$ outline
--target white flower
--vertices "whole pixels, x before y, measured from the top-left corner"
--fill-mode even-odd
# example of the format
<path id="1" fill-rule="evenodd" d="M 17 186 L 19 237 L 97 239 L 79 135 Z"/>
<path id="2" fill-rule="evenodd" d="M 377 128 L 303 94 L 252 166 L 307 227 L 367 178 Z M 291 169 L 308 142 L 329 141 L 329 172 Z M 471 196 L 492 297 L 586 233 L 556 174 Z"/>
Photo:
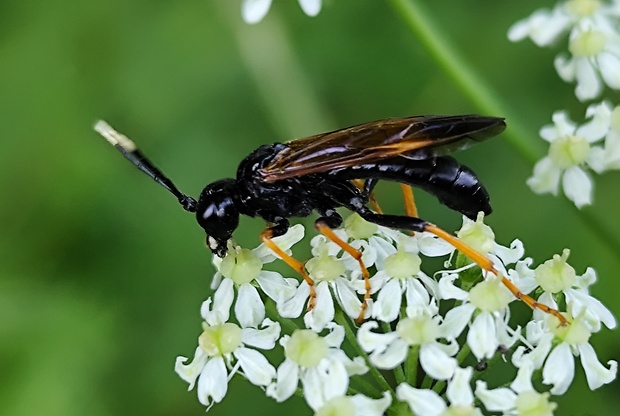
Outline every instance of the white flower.
<path id="1" fill-rule="evenodd" d="M 437 380 L 446 380 L 451 378 L 458 364 L 454 356 L 458 350 L 458 343 L 452 340 L 447 343 L 438 342 L 438 339 L 444 338 L 436 309 L 417 307 L 407 307 L 407 317 L 402 318 L 397 324 L 395 332 L 383 333 L 378 333 L 371 331 L 378 328 L 377 322 L 371 321 L 362 324 L 358 331 L 358 342 L 365 351 L 370 352 L 370 360 L 378 369 L 392 369 L 404 362 L 411 347 L 419 347 L 419 360 L 422 367 L 429 376 Z"/>
<path id="2" fill-rule="evenodd" d="M 242 7 L 242 18 L 246 23 L 253 24 L 260 22 L 268 12 L 272 2 L 272 0 L 243 0 Z M 299 0 L 299 4 L 306 15 L 311 16 L 315 16 L 320 12 L 322 4 L 322 0 Z"/>
<path id="3" fill-rule="evenodd" d="M 568 82 L 577 81 L 576 96 L 582 101 L 598 96 L 602 89 L 601 77 L 603 82 L 613 89 L 620 89 L 620 34 L 618 30 L 620 22 L 620 7 L 617 2 L 611 4 L 596 0 L 570 0 L 559 4 L 552 10 L 543 9 L 535 11 L 529 18 L 517 22 L 509 29 L 508 38 L 512 41 L 518 41 L 528 37 L 539 46 L 548 46 L 555 42 L 562 35 L 569 32 L 569 50 L 572 56 L 560 55 L 555 60 L 555 66 L 561 78 Z"/>
<path id="4" fill-rule="evenodd" d="M 609 5 L 598 0 L 570 0 L 556 4 L 553 10 L 543 9 L 536 10 L 531 16 L 512 25 L 508 33 L 508 39 L 514 42 L 522 40 L 528 37 L 538 46 L 548 46 L 554 43 L 561 36 L 580 24 L 586 22 L 596 26 L 606 27 L 613 24 L 619 15 L 620 10 L 617 5 Z"/>
<path id="5" fill-rule="evenodd" d="M 610 310 L 603 305 L 600 301 L 589 294 L 589 286 L 596 282 L 596 272 L 591 268 L 587 268 L 583 275 L 577 275 L 575 269 L 566 262 L 571 251 L 565 249 L 561 255 L 554 255 L 552 259 L 548 260 L 529 273 L 523 273 L 515 277 L 515 283 L 523 287 L 539 286 L 543 293 L 538 297 L 538 301 L 553 308 L 558 308 L 555 299 L 557 294 L 564 293 L 567 305 L 573 316 L 584 314 L 584 319 L 588 321 L 593 332 L 599 331 L 601 322 L 610 329 L 616 328 L 616 321 Z M 543 312 L 536 310 L 533 317 L 539 320 L 545 318 Z"/>
<path id="6" fill-rule="evenodd" d="M 457 274 L 445 273 L 439 283 L 440 292 L 444 299 L 456 299 L 463 302 L 448 311 L 442 324 L 443 333 L 450 339 L 455 340 L 469 324 L 467 342 L 476 358 L 480 360 L 493 357 L 499 346 L 511 347 L 518 338 L 518 329 L 514 330 L 507 324 L 510 316 L 508 304 L 516 299 L 503 284 L 499 278 L 492 276 L 478 283 L 468 292 L 461 289 L 454 285 L 454 281 L 458 278 Z"/>
<path id="7" fill-rule="evenodd" d="M 371 399 L 361 394 L 357 394 L 353 396 L 337 396 L 322 404 L 317 408 L 313 408 L 315 416 L 383 416 L 390 405 L 392 400 L 391 395 L 386 391 L 381 399 Z"/>
<path id="8" fill-rule="evenodd" d="M 351 361 L 340 348 L 344 337 L 344 328 L 333 323 L 326 326 L 331 332 L 323 338 L 309 329 L 297 330 L 290 336 L 284 335 L 279 342 L 284 348 L 286 358 L 277 370 L 277 379 L 267 387 L 266 394 L 280 402 L 290 398 L 297 388 L 300 380 L 302 384 L 305 398 L 311 408 L 318 409 L 333 398 L 343 396 L 347 390 L 350 376 L 366 373 L 368 369 L 361 357 L 357 357 Z"/>
<path id="9" fill-rule="evenodd" d="M 549 401 L 550 393 L 539 393 L 533 387 L 531 381 L 532 375 L 534 371 L 534 367 L 530 361 L 519 368 L 517 376 L 508 388 L 487 389 L 486 382 L 479 380 L 476 383 L 476 389 L 475 394 L 482 402 L 487 410 L 493 412 L 501 412 L 505 415 L 524 416 L 552 416 L 557 404 Z"/>
<path id="10" fill-rule="evenodd" d="M 548 125 L 543 127 L 540 132 L 541 137 L 550 143 L 549 154 L 535 165 L 533 174 L 527 181 L 528 186 L 537 194 L 550 193 L 557 196 L 561 180 L 564 193 L 579 208 L 591 204 L 593 185 L 588 173 L 582 168 L 589 163 L 594 143 L 604 138 L 607 131 L 598 127 L 604 114 L 595 107 L 588 108 L 587 117 L 592 117 L 591 121 L 579 127 L 569 119 L 566 113 L 562 111 L 554 113 L 553 118 L 554 125 Z"/>
<path id="11" fill-rule="evenodd" d="M 346 270 L 344 264 L 341 260 L 329 255 L 325 246 L 320 255 L 309 260 L 305 266 L 314 282 L 316 295 L 314 308 L 304 315 L 304 321 L 306 326 L 317 332 L 321 331 L 334 319 L 335 311 L 333 295 L 344 311 L 349 317 L 356 318 L 361 314 L 362 303 L 358 297 L 350 281 L 346 276 Z M 277 309 L 281 316 L 289 318 L 299 317 L 310 295 L 310 288 L 307 282 L 303 281 L 292 296 L 277 303 Z"/>
<path id="12" fill-rule="evenodd" d="M 537 347 L 526 353 L 524 347 L 518 347 L 513 356 L 512 361 L 518 367 L 532 364 L 535 369 L 543 368 L 543 384 L 552 385 L 551 394 L 560 395 L 566 392 L 574 377 L 575 369 L 573 356 L 579 356 L 586 375 L 588 386 L 593 390 L 614 380 L 617 374 L 617 363 L 614 359 L 607 362 L 608 368 L 600 363 L 594 350 L 588 341 L 593 332 L 589 322 L 585 317 L 584 311 L 573 319 L 569 314 L 565 314 L 569 324 L 564 326 L 560 325 L 558 319 L 548 315 L 544 321 L 530 321 L 527 326 L 527 340 Z"/>
<path id="13" fill-rule="evenodd" d="M 473 370 L 469 366 L 468 368 L 457 368 L 452 379 L 449 381 L 446 393 L 449 405 L 434 391 L 427 389 L 420 389 L 414 388 L 406 383 L 400 384 L 396 390 L 396 398 L 407 403 L 414 414 L 428 416 L 449 416 L 453 415 L 466 416 L 482 416 L 481 410 L 474 406 L 474 396 L 470 384 L 471 377 Z"/>
<path id="14" fill-rule="evenodd" d="M 393 254 L 386 258 L 383 269 L 379 270 L 370 280 L 373 292 L 379 288 L 377 298 L 372 307 L 372 316 L 384 322 L 391 322 L 397 319 L 400 312 L 403 292 L 406 300 L 405 306 L 426 306 L 430 304 L 432 296 L 437 297 L 437 282 L 425 274 L 420 270 L 421 258 L 414 252 L 408 251 L 400 244 L 398 250 Z"/>
<path id="15" fill-rule="evenodd" d="M 225 396 L 230 378 L 241 369 L 244 376 L 253 384 L 261 386 L 268 386 L 276 377 L 276 370 L 262 354 L 247 346 L 268 350 L 273 349 L 280 334 L 280 325 L 267 319 L 262 322 L 261 329 L 239 326 L 233 323 L 222 321 L 221 317 L 228 316 L 231 303 L 226 301 L 221 301 L 212 311 L 210 298 L 201 307 L 204 320 L 202 333 L 199 337 L 199 345 L 196 349 L 192 363 L 186 364 L 188 357 L 178 356 L 175 363 L 175 370 L 183 380 L 189 383 L 189 391 L 193 388 L 198 379 L 197 393 L 199 400 L 203 405 L 210 407 L 216 402 L 221 402 Z"/>
<path id="16" fill-rule="evenodd" d="M 253 282 L 269 297 L 277 303 L 294 296 L 298 281 L 292 278 L 285 279 L 281 274 L 271 271 L 262 270 L 264 264 L 273 262 L 276 258 L 271 250 L 263 244 L 252 250 L 239 247 L 229 243 L 228 254 L 222 259 L 214 255 L 212 262 L 217 270 L 212 282 L 212 287 L 217 289 L 214 295 L 215 303 L 220 299 L 233 299 L 235 287 L 237 291 L 237 298 L 234 309 L 236 318 L 243 327 L 255 327 L 265 319 L 265 306 L 258 291 Z M 304 235 L 304 227 L 298 224 L 292 227 L 282 236 L 274 238 L 273 241 L 282 249 L 290 252 L 290 247 L 302 239 Z M 229 317 L 224 317 L 222 321 L 227 321 Z"/>
<path id="17" fill-rule="evenodd" d="M 581 102 L 598 97 L 603 90 L 603 83 L 613 89 L 620 90 L 620 37 L 617 26 L 613 27 L 599 26 L 595 27 L 590 23 L 585 23 L 572 30 L 568 44 L 571 57 L 562 54 L 557 57 L 554 62 L 557 71 L 561 78 L 568 82 L 576 81 L 575 95 Z"/>
<path id="18" fill-rule="evenodd" d="M 600 120 L 594 127 L 603 130 L 606 134 L 604 145 L 603 147 L 597 146 L 591 150 L 588 161 L 588 165 L 597 173 L 601 173 L 607 170 L 620 169 L 620 105 L 613 108 L 608 102 L 603 102 L 598 105 L 588 106 L 587 115 L 594 114 L 593 120 Z"/>

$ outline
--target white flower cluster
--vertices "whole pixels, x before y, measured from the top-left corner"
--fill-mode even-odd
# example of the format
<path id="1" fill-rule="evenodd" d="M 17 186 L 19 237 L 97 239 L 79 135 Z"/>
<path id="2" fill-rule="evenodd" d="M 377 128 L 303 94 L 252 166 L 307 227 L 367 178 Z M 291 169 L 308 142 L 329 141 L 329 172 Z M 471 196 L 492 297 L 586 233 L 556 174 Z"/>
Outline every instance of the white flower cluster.
<path id="1" fill-rule="evenodd" d="M 491 411 L 514 415 L 551 415 L 556 407 L 550 396 L 565 394 L 574 377 L 576 357 L 580 359 L 590 388 L 595 389 L 616 379 L 617 362 L 600 363 L 589 339 L 604 327 L 615 328 L 616 322 L 609 310 L 589 294 L 589 288 L 596 280 L 596 273 L 590 268 L 580 277 L 567 262 L 568 250 L 533 268 L 533 260 L 524 256 L 523 244 L 517 239 L 508 248 L 495 244 L 493 231 L 479 217 L 477 221 L 465 220 L 458 237 L 492 259 L 496 268 L 522 290 L 550 307 L 566 309 L 567 326 L 561 326 L 557 318 L 536 310 L 524 327 L 510 325 L 511 307 L 516 299 L 494 275 L 483 278 L 479 269 L 457 257 L 457 269 L 441 270 L 429 275 L 422 270 L 423 258 L 450 256 L 445 265 L 455 256 L 451 247 L 434 236 L 419 232 L 412 236 L 372 224 L 353 214 L 335 234 L 363 252 L 363 260 L 371 272 L 371 297 L 368 301 L 365 322 L 358 328 L 355 323 L 366 291 L 357 260 L 321 235 L 312 239 L 313 258 L 305 265 L 316 286 L 316 307 L 307 311 L 310 292 L 307 282 L 262 269 L 275 258 L 263 244 L 252 251 L 230 245 L 229 254 L 222 260 L 216 258 L 215 294 L 202 304 L 203 329 L 192 363 L 185 356 L 177 358 L 175 370 L 192 388 L 196 386 L 200 402 L 209 407 L 225 398 L 228 382 L 235 374 L 262 388 L 268 396 L 280 402 L 300 393 L 317 415 L 369 415 L 398 414 L 404 405 L 417 415 L 481 415 Z M 500 357 L 509 358 L 517 373 L 515 380 L 504 380 L 505 387 L 490 388 L 483 379 L 485 373 L 464 363 L 492 363 Z M 273 240 L 286 251 L 303 237 L 304 228 L 296 224 L 287 234 Z M 278 350 L 284 357 L 276 367 L 259 350 Z M 539 377 L 549 391 L 538 392 L 531 383 Z M 385 379 L 386 370 L 394 375 Z M 355 351 L 352 357 L 343 351 Z"/>
<path id="2" fill-rule="evenodd" d="M 593 185 L 590 175 L 590 170 L 600 174 L 609 170 L 620 169 L 620 106 L 613 107 L 607 102 L 589 106 L 586 112 L 586 117 L 590 120 L 580 126 L 571 121 L 566 112 L 558 111 L 553 116 L 553 125 L 544 126 L 540 131 L 540 136 L 550 144 L 548 155 L 535 164 L 533 175 L 526 181 L 533 191 L 540 194 L 547 193 L 557 195 L 561 184 L 565 195 L 579 208 L 592 203 Z"/>
<path id="3" fill-rule="evenodd" d="M 565 82 L 576 82 L 575 94 L 580 102 L 592 100 L 602 95 L 605 86 L 620 91 L 620 0 L 568 0 L 558 3 L 552 10 L 544 9 L 537 10 L 529 17 L 516 23 L 509 29 L 508 38 L 512 41 L 519 41 L 529 37 L 537 46 L 549 46 L 557 43 L 561 37 L 568 36 L 568 51 L 557 56 L 554 63 L 559 75 Z M 557 195 L 561 180 L 563 192 L 579 208 L 592 203 L 593 184 L 588 171 L 584 167 L 599 174 L 607 170 L 620 168 L 620 145 L 617 138 L 620 133 L 620 110 L 608 102 L 604 101 L 587 109 L 586 118 L 592 119 L 579 127 L 570 121 L 565 111 L 558 111 L 553 116 L 554 125 L 543 127 L 539 135 L 550 144 L 548 156 L 538 162 L 527 183 L 534 192 Z"/>
<path id="4" fill-rule="evenodd" d="M 580 101 L 590 100 L 599 96 L 603 89 L 603 83 L 614 90 L 620 90 L 620 1 L 616 0 L 607 1 L 601 0 L 570 0 L 559 2 L 553 10 L 542 9 L 536 11 L 528 18 L 513 25 L 507 34 L 511 41 L 518 41 L 528 37 L 539 46 L 548 46 L 554 44 L 562 35 L 569 35 L 568 49 L 570 56 L 561 53 L 555 60 L 555 66 L 561 78 L 568 82 L 577 82 L 575 93 Z"/>

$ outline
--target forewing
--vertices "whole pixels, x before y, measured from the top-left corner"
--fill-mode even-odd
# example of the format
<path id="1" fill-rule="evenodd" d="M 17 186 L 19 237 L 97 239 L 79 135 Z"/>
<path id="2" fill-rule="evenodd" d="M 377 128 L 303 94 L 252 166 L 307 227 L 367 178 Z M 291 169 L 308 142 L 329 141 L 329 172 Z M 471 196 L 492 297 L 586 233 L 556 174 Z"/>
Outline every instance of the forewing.
<path id="1" fill-rule="evenodd" d="M 330 171 L 398 156 L 414 159 L 426 159 L 460 150 L 498 134 L 506 128 L 502 118 L 465 115 L 463 116 L 418 116 L 380 120 L 292 141 L 286 143 L 287 147 L 278 154 L 271 163 L 261 170 L 264 180 L 268 182 L 315 173 Z"/>

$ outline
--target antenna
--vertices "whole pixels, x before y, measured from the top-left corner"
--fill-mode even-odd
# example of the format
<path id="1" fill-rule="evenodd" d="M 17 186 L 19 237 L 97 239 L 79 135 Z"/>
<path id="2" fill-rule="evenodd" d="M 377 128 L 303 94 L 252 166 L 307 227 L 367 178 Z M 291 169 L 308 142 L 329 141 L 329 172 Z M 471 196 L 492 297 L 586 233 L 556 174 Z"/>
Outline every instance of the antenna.
<path id="1" fill-rule="evenodd" d="M 137 147 L 134 142 L 122 134 L 118 132 L 103 120 L 99 120 L 94 126 L 94 130 L 104 137 L 106 140 L 118 150 L 135 166 L 165 188 L 175 196 L 184 209 L 189 212 L 195 212 L 197 203 L 195 199 L 179 191 L 172 181 L 167 177 L 144 156 Z"/>

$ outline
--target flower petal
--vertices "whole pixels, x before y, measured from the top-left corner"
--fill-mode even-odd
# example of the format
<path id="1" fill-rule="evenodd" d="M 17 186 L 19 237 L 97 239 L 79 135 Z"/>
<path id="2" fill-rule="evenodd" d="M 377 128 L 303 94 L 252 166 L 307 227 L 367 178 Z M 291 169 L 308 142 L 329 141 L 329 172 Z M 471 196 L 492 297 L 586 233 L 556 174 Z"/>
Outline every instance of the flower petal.
<path id="1" fill-rule="evenodd" d="M 470 366 L 466 368 L 456 368 L 453 379 L 448 384 L 446 395 L 452 406 L 456 405 L 467 406 L 473 405 L 474 401 L 474 396 L 470 385 L 470 381 L 472 376 L 473 370 Z"/>
<path id="2" fill-rule="evenodd" d="M 531 177 L 527 179 L 526 183 L 532 191 L 538 194 L 550 193 L 553 195 L 557 195 L 561 176 L 561 169 L 556 166 L 552 161 L 550 157 L 547 156 L 540 160 L 535 164 L 533 173 Z"/>
<path id="3" fill-rule="evenodd" d="M 297 389 L 299 378 L 299 366 L 291 360 L 287 358 L 278 368 L 276 382 L 269 385 L 266 390 L 266 395 L 273 398 L 278 402 L 283 402 L 292 396 Z"/>
<path id="4" fill-rule="evenodd" d="M 214 402 L 221 402 L 227 393 L 228 383 L 228 376 L 223 357 L 212 357 L 205 365 L 198 381 L 197 392 L 199 401 L 206 406 L 211 405 L 210 398 L 212 398 Z"/>
<path id="5" fill-rule="evenodd" d="M 467 342 L 476 358 L 480 360 L 493 357 L 498 347 L 498 343 L 495 323 L 491 313 L 483 311 L 477 316 L 475 318 L 471 326 L 467 335 Z"/>
<path id="6" fill-rule="evenodd" d="M 355 416 L 383 416 L 388 408 L 391 404 L 392 398 L 389 392 L 384 392 L 382 398 L 378 399 L 371 399 L 361 394 L 357 394 L 351 397 L 351 399 L 355 407 Z"/>
<path id="7" fill-rule="evenodd" d="M 563 186 L 564 192 L 569 200 L 573 201 L 578 208 L 581 208 L 586 205 L 591 205 L 592 201 L 593 184 L 591 179 L 585 171 L 576 165 L 566 170 L 563 177 Z"/>
<path id="8" fill-rule="evenodd" d="M 423 344 L 420 348 L 420 354 L 419 358 L 421 366 L 430 377 L 436 380 L 447 380 L 451 378 L 458 366 L 458 363 L 456 359 L 446 354 L 442 348 L 441 349 L 435 341 L 431 343 Z"/>
<path id="9" fill-rule="evenodd" d="M 304 280 L 295 291 L 295 295 L 291 298 L 277 304 L 277 308 L 278 312 L 282 317 L 287 318 L 296 318 L 300 316 L 308 298 L 309 298 L 310 290 L 309 285 Z"/>
<path id="10" fill-rule="evenodd" d="M 392 322 L 398 317 L 402 300 L 402 291 L 399 279 L 389 279 L 387 282 L 379 292 L 376 300 L 373 305 L 372 315 L 373 317 L 385 322 Z"/>
<path id="11" fill-rule="evenodd" d="M 575 372 L 574 360 L 570 350 L 570 345 L 563 343 L 554 348 L 549 355 L 543 368 L 543 383 L 549 385 L 553 385 L 549 392 L 554 395 L 561 395 L 565 393 L 572 382 Z"/>
<path id="12" fill-rule="evenodd" d="M 488 390 L 485 382 L 477 379 L 475 394 L 482 402 L 487 410 L 493 412 L 506 412 L 515 407 L 517 395 L 509 388 L 499 388 Z"/>
<path id="13" fill-rule="evenodd" d="M 414 414 L 428 416 L 440 416 L 446 409 L 446 404 L 438 394 L 431 390 L 414 388 L 406 383 L 401 383 L 396 390 L 396 396 L 398 400 L 406 402 Z"/>
<path id="14" fill-rule="evenodd" d="M 475 306 L 469 303 L 465 303 L 451 309 L 446 313 L 445 318 L 440 326 L 442 335 L 445 339 L 451 340 L 456 339 L 463 331 L 470 321 L 473 314 L 476 309 Z"/>
<path id="15" fill-rule="evenodd" d="M 370 360 L 378 369 L 392 369 L 403 362 L 408 354 L 409 346 L 403 339 L 397 338 L 393 342 L 389 343 L 383 351 L 376 350 L 370 354 Z"/>
<path id="16" fill-rule="evenodd" d="M 186 365 L 184 363 L 189 359 L 186 357 L 180 356 L 176 359 L 174 368 L 176 373 L 185 381 L 189 384 L 188 390 L 190 390 L 194 387 L 196 380 L 200 374 L 209 357 L 207 355 L 201 347 L 197 347 L 192 362 Z"/>
<path id="17" fill-rule="evenodd" d="M 388 344 L 389 344 L 399 337 L 395 332 L 385 333 L 387 334 L 372 332 L 372 329 L 378 328 L 378 323 L 375 321 L 367 321 L 360 326 L 357 333 L 357 338 L 360 345 L 366 352 L 377 351 L 382 351 L 386 349 Z"/>
<path id="18" fill-rule="evenodd" d="M 334 281 L 334 290 L 339 304 L 347 315 L 352 318 L 356 318 L 360 315 L 362 303 L 357 296 L 354 289 L 349 281 L 343 278 L 339 278 Z"/>
<path id="19" fill-rule="evenodd" d="M 601 53 L 598 57 L 597 62 L 598 60 L 599 70 L 604 81 L 606 85 L 613 89 L 617 90 L 620 89 L 620 58 L 612 53 Z"/>
<path id="20" fill-rule="evenodd" d="M 312 17 L 316 16 L 320 12 L 322 4 L 321 0 L 299 0 L 299 3 L 301 7 L 305 14 Z"/>
<path id="21" fill-rule="evenodd" d="M 613 360 L 608 361 L 609 368 L 607 368 L 600 363 L 592 346 L 586 342 L 577 346 L 581 357 L 581 362 L 585 372 L 589 388 L 593 390 L 598 388 L 605 384 L 608 384 L 615 380 L 617 375 L 617 361 Z"/>
<path id="22" fill-rule="evenodd" d="M 334 304 L 331 295 L 328 282 L 324 281 L 319 283 L 315 286 L 316 290 L 316 303 L 314 308 L 304 315 L 304 322 L 307 328 L 309 328 L 316 332 L 322 331 L 326 326 L 330 322 L 334 319 L 335 313 Z"/>
<path id="23" fill-rule="evenodd" d="M 262 290 L 266 295 L 277 303 L 289 299 L 294 296 L 297 286 L 294 279 L 292 282 L 284 278 L 280 273 L 262 270 L 255 279 Z"/>
<path id="24" fill-rule="evenodd" d="M 276 377 L 276 371 L 275 369 L 262 354 L 255 350 L 243 347 L 238 347 L 233 354 L 239 360 L 240 366 L 245 376 L 252 384 L 260 386 L 268 386 Z"/>
<path id="25" fill-rule="evenodd" d="M 243 344 L 252 346 L 258 348 L 268 350 L 273 349 L 278 338 L 279 338 L 281 329 L 280 324 L 265 318 L 261 325 L 264 329 L 246 328 L 242 328 L 242 340 Z"/>
<path id="26" fill-rule="evenodd" d="M 602 92 L 602 83 L 592 63 L 586 57 L 576 57 L 578 58 L 573 58 L 576 66 L 575 71 L 577 85 L 575 91 L 576 97 L 581 101 L 589 100 L 597 97 Z"/>
<path id="27" fill-rule="evenodd" d="M 256 328 L 265 318 L 265 307 L 257 290 L 251 283 L 245 283 L 238 287 L 238 296 L 234 308 L 236 317 L 241 325 L 242 328 Z"/>
<path id="28" fill-rule="evenodd" d="M 271 5 L 272 0 L 244 0 L 241 7 L 241 11 L 242 17 L 245 22 L 249 24 L 254 24 L 260 22 L 268 12 Z"/>

